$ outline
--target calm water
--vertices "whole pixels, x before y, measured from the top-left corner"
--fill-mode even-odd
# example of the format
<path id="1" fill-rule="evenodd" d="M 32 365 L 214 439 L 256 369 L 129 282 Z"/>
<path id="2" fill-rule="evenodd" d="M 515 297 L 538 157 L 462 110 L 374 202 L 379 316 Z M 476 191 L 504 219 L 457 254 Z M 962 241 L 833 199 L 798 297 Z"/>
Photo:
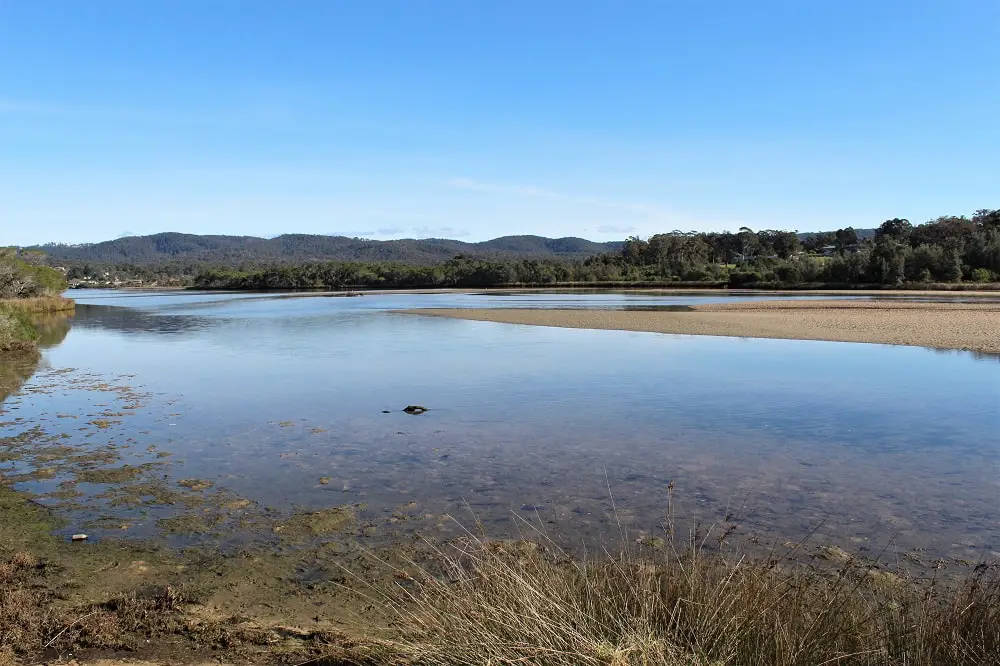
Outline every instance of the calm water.
<path id="1" fill-rule="evenodd" d="M 562 540 L 596 540 L 618 531 L 610 500 L 629 531 L 655 530 L 666 508 L 668 483 L 674 482 L 678 514 L 711 520 L 734 508 L 747 532 L 781 541 L 800 538 L 811 531 L 875 550 L 912 551 L 975 559 L 1000 552 L 1000 362 L 970 354 L 878 345 L 688 336 L 528 327 L 397 314 L 394 309 L 430 307 L 671 307 L 726 299 L 612 294 L 379 294 L 361 298 L 283 297 L 247 294 L 138 294 L 73 292 L 80 305 L 68 336 L 45 353 L 44 365 L 4 407 L 0 436 L 11 436 L 39 422 L 69 442 L 109 441 L 140 461 L 148 443 L 171 455 L 165 473 L 170 479 L 203 478 L 266 507 L 317 508 L 363 501 L 371 514 L 386 514 L 411 501 L 429 516 L 450 513 L 481 520 L 492 535 L 516 534 L 519 516 L 544 525 L 547 532 Z M 119 408 L 83 387 L 88 383 L 128 383 L 127 415 L 99 428 L 86 426 L 92 415 Z M 26 480 L 22 486 L 43 493 L 56 489 L 59 478 Z M 400 412 L 409 403 L 431 409 L 417 417 Z M 142 514 L 148 524 L 171 509 L 159 507 Z M 75 376 L 77 389 L 59 383 Z"/>

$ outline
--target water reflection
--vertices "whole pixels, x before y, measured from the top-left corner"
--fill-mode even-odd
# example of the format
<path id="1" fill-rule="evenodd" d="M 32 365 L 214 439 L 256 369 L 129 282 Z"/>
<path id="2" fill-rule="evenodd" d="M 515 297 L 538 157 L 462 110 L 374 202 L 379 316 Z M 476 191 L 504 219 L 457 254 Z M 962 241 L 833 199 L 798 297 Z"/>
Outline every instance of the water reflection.
<path id="1" fill-rule="evenodd" d="M 210 320 L 189 315 L 177 316 L 128 307 L 78 304 L 72 324 L 79 328 L 91 328 L 131 333 L 154 334 L 176 334 L 203 329 L 210 324 Z"/>

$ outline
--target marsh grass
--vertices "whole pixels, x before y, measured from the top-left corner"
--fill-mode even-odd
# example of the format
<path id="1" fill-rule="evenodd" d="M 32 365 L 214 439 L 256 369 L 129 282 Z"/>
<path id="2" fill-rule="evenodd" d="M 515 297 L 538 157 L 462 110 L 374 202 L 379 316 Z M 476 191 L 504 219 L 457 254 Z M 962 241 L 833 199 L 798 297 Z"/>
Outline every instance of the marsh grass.
<path id="1" fill-rule="evenodd" d="M 995 569 L 982 564 L 963 580 L 904 578 L 875 569 L 829 548 L 835 556 L 803 558 L 798 550 L 754 556 L 724 545 L 732 527 L 724 524 L 704 534 L 693 533 L 679 543 L 667 534 L 667 547 L 656 550 L 633 545 L 591 558 L 572 558 L 539 533 L 537 541 L 499 542 L 472 534 L 448 548 L 434 547 L 433 565 L 411 563 L 410 569 L 396 571 L 397 584 L 391 589 L 370 587 L 374 602 L 390 605 L 398 619 L 396 638 L 388 643 L 401 662 L 432 665 L 485 664 L 696 666 L 814 666 L 835 664 L 865 666 L 944 666 L 1000 664 L 1000 580 Z"/>
<path id="2" fill-rule="evenodd" d="M 8 309 L 17 310 L 26 314 L 42 314 L 75 310 L 75 302 L 71 299 L 59 296 L 40 296 L 36 297 L 17 299 L 0 299 L 0 309 Z"/>
<path id="3" fill-rule="evenodd" d="M 31 353 L 37 351 L 37 345 L 40 335 L 34 320 L 37 317 L 55 313 L 71 311 L 75 306 L 72 300 L 60 297 L 39 297 L 23 299 L 0 299 L 0 353 Z"/>

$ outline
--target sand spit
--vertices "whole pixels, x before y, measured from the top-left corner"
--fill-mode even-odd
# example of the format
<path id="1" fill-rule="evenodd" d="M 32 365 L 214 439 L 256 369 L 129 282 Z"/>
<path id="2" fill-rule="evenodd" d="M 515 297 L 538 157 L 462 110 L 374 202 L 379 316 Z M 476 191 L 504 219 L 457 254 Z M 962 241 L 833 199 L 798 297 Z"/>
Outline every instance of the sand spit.
<path id="1" fill-rule="evenodd" d="M 858 342 L 916 346 L 1000 354 L 1000 303 L 965 303 L 823 300 L 819 301 L 768 301 L 697 305 L 686 311 L 567 309 L 429 309 L 405 311 L 412 314 L 429 315 L 471 320 L 557 327 L 639 331 L 679 334 Z"/>

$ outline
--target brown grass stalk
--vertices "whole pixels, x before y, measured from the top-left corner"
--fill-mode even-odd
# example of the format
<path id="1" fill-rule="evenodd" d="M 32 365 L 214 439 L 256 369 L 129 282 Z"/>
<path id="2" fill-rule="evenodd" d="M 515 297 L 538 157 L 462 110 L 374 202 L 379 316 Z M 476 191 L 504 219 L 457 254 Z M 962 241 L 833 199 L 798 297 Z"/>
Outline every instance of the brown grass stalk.
<path id="1" fill-rule="evenodd" d="M 655 550 L 632 548 L 592 561 L 571 560 L 544 544 L 493 541 L 469 534 L 460 544 L 436 551 L 443 570 L 436 575 L 419 566 L 396 588 L 394 604 L 402 632 L 393 645 L 409 662 L 423 664 L 568 664 L 667 666 L 814 666 L 820 664 L 871 666 L 944 666 L 1000 664 L 1000 580 L 995 569 L 982 565 L 967 580 L 919 582 L 874 570 L 853 560 L 811 562 L 706 550 L 704 535 L 692 535 L 680 549 Z"/>

